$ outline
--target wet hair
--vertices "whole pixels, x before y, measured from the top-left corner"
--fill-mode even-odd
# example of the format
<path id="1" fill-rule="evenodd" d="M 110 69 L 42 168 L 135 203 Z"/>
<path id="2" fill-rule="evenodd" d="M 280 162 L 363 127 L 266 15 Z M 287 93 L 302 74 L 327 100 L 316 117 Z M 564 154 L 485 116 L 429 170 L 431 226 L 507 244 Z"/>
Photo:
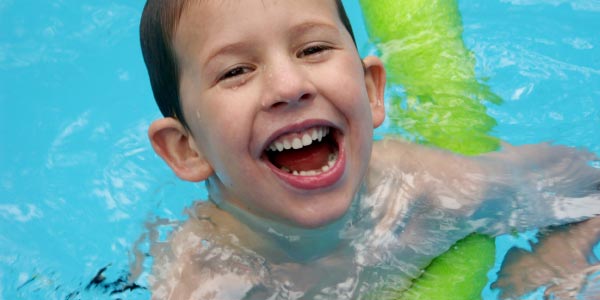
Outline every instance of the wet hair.
<path id="1" fill-rule="evenodd" d="M 173 39 L 182 14 L 185 8 L 195 0 L 147 0 L 142 14 L 140 26 L 140 38 L 142 53 L 149 75 L 151 86 L 155 100 L 163 116 L 172 117 L 180 121 L 185 128 L 189 129 L 182 112 L 179 94 L 179 68 L 173 48 Z M 354 40 L 354 35 L 348 18 L 341 0 L 335 0 L 341 21 Z"/>

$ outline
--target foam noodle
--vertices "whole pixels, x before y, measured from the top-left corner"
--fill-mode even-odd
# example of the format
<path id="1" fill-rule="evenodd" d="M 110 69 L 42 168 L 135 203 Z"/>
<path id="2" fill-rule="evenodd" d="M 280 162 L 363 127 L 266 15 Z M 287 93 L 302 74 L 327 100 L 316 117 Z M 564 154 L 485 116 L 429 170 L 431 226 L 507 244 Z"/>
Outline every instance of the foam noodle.
<path id="1" fill-rule="evenodd" d="M 388 72 L 388 81 L 393 85 L 402 85 L 407 95 L 392 95 L 390 101 L 389 116 L 393 124 L 400 127 L 417 142 L 433 145 L 460 153 L 470 155 L 496 150 L 499 146 L 499 139 L 488 134 L 497 122 L 486 113 L 485 101 L 497 104 L 503 101 L 475 77 L 475 59 L 473 53 L 466 48 L 462 39 L 462 22 L 456 1 L 444 0 L 360 0 L 369 34 L 380 51 Z"/>
<path id="2" fill-rule="evenodd" d="M 485 101 L 497 104 L 503 101 L 475 77 L 475 56 L 466 48 L 462 39 L 462 24 L 457 2 L 449 0 L 360 0 L 369 34 L 379 50 L 386 66 L 389 84 L 403 86 L 406 95 L 392 95 L 389 107 L 389 116 L 393 124 L 402 128 L 413 140 L 468 155 L 473 155 L 499 149 L 499 139 L 488 134 L 497 122 L 487 114 Z M 450 250 L 433 260 L 421 277 L 417 278 L 408 290 L 393 292 L 380 290 L 374 292 L 374 298 L 383 299 L 382 295 L 394 295 L 391 299 L 478 299 L 487 281 L 486 273 L 493 266 L 495 255 L 494 239 L 483 235 L 471 235 L 464 240 L 457 242 Z"/>

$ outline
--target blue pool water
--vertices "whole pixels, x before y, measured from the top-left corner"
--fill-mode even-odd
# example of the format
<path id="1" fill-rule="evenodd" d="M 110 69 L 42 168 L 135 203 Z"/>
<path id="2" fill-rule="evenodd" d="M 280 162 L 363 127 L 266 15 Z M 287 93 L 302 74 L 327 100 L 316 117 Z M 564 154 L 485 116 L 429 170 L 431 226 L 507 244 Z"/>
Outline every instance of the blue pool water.
<path id="1" fill-rule="evenodd" d="M 154 154 L 146 138 L 147 126 L 160 115 L 154 104 L 138 44 L 138 23 L 143 4 L 142 0 L 0 0 L 0 181 L 0 299 L 148 299 L 147 278 L 151 259 L 139 260 L 147 250 L 148 223 L 185 219 L 184 208 L 196 200 L 207 198 L 203 186 L 180 182 Z M 535 143 L 545 141 L 587 148 L 600 155 L 600 0 L 487 0 L 483 1 L 459 1 L 464 27 L 464 41 L 477 57 L 477 72 L 505 102 L 499 106 L 490 106 L 490 114 L 499 122 L 493 134 L 513 144 Z M 367 54 L 374 48 L 367 43 L 364 28 L 357 30 L 360 51 Z M 357 3 L 349 0 L 347 4 L 355 26 L 361 26 Z M 133 282 L 126 280 L 130 270 L 134 270 Z M 486 298 L 494 299 L 494 291 L 487 291 Z M 141 267 L 131 265 L 143 260 Z M 511 245 L 507 240 L 500 248 Z"/>

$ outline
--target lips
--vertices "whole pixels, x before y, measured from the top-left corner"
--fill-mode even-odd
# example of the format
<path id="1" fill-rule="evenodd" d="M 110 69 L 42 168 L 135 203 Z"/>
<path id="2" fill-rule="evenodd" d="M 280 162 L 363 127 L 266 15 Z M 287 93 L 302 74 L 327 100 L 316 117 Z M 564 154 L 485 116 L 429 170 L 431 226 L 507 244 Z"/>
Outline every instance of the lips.
<path id="1" fill-rule="evenodd" d="M 303 126 L 296 126 L 275 134 L 263 151 L 262 159 L 272 171 L 283 181 L 293 187 L 308 190 L 325 188 L 334 184 L 342 177 L 345 167 L 345 154 L 342 147 L 343 137 L 340 131 L 329 125 L 321 124 L 308 125 Z"/>

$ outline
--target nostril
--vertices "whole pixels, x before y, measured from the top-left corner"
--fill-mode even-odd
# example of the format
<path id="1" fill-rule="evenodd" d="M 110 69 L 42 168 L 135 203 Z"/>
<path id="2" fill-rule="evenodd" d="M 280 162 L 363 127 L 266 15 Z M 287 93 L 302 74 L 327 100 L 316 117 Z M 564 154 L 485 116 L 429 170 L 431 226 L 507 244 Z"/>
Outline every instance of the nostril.
<path id="1" fill-rule="evenodd" d="M 265 105 L 266 103 L 262 105 L 266 108 L 267 107 L 270 109 L 276 109 L 286 107 L 302 105 L 305 102 L 312 99 L 313 98 L 313 94 L 309 93 L 304 93 L 300 95 L 289 99 L 284 99 L 272 101 L 270 104 Z"/>
<path id="2" fill-rule="evenodd" d="M 304 95 L 303 93 L 299 99 L 300 101 L 305 100 L 310 100 L 312 98 L 312 94 L 310 93 L 304 93 Z"/>
<path id="3" fill-rule="evenodd" d="M 287 101 L 278 101 L 274 103 L 271 106 L 271 108 L 275 109 L 286 106 L 287 105 Z"/>

